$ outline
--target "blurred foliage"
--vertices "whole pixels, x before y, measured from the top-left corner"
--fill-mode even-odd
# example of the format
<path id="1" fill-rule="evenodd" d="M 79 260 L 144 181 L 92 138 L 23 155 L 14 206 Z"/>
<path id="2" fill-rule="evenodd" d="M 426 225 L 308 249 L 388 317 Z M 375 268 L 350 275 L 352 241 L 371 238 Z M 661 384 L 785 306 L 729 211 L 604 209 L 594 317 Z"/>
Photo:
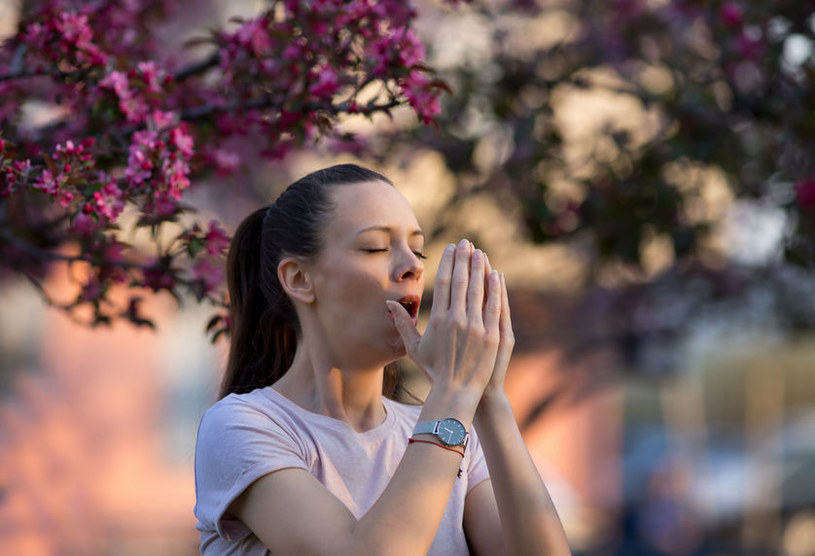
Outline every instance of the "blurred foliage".
<path id="1" fill-rule="evenodd" d="M 643 244 L 655 235 L 668 236 L 677 259 L 695 257 L 716 222 L 689 209 L 707 186 L 705 169 L 720 170 L 733 197 L 767 201 L 786 211 L 790 225 L 786 239 L 787 261 L 809 266 L 813 264 L 812 200 L 807 196 L 815 167 L 815 63 L 812 52 L 815 35 L 815 7 L 805 2 L 667 2 L 578 0 L 558 2 L 474 3 L 471 7 L 480 30 L 487 30 L 490 41 L 487 59 L 465 61 L 441 72 L 457 90 L 446 102 L 437 130 L 417 129 L 407 141 L 438 150 L 462 187 L 476 187 L 518 200 L 530 239 L 539 243 L 590 236 L 596 257 L 642 266 Z M 609 109 L 594 112 L 589 104 L 583 118 L 595 120 L 573 124 L 563 116 L 569 97 L 584 100 L 593 92 L 609 99 Z M 508 151 L 487 164 L 475 154 L 485 142 L 493 141 L 496 135 L 504 136 Z M 579 156 L 574 155 L 576 140 L 588 141 Z M 589 130 L 577 138 L 571 124 Z"/>
<path id="2" fill-rule="evenodd" d="M 450 21 L 433 21 L 426 31 L 432 62 L 456 91 L 444 104 L 436 129 L 416 129 L 408 136 L 396 133 L 375 143 L 383 160 L 400 150 L 431 149 L 441 154 L 457 185 L 447 207 L 453 209 L 467 194 L 484 193 L 492 197 L 509 218 L 520 216 L 528 240 L 539 244 L 561 242 L 575 250 L 589 263 L 585 287 L 607 287 L 615 302 L 603 304 L 611 321 L 625 321 L 618 329 L 620 342 L 630 346 L 658 330 L 635 323 L 637 311 L 658 311 L 653 301 L 661 296 L 683 299 L 691 306 L 665 328 L 680 328 L 705 304 L 738 299 L 749 285 L 768 289 L 779 298 L 773 309 L 783 315 L 773 322 L 796 329 L 815 327 L 813 312 L 801 309 L 802 300 L 786 301 L 785 287 L 800 280 L 811 283 L 815 251 L 815 5 L 796 1 L 734 2 L 564 0 L 557 2 L 475 2 L 452 36 L 436 31 Z M 784 216 L 778 240 L 764 256 L 735 255 L 720 244 L 725 225 L 751 239 L 761 232 L 750 221 L 728 222 L 737 203 Z M 645 257 L 653 244 L 658 241 L 666 262 L 654 268 Z M 450 63 L 450 50 L 458 50 L 458 58 Z"/>

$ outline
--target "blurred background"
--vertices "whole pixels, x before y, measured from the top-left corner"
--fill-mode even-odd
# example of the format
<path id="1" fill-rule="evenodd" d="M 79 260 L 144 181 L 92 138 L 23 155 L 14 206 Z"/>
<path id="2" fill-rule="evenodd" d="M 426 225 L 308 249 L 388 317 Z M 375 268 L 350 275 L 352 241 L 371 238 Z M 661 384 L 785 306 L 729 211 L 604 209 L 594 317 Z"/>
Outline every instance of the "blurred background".
<path id="1" fill-rule="evenodd" d="M 355 161 L 384 172 L 411 201 L 428 236 L 428 272 L 433 274 L 443 246 L 464 236 L 473 240 L 507 276 L 517 344 L 507 387 L 528 445 L 549 487 L 576 554 L 815 554 L 815 288 L 812 239 L 815 217 L 815 7 L 809 2 L 681 2 L 666 0 L 492 0 L 453 7 L 429 1 L 416 2 L 430 65 L 451 85 L 436 126 L 420 126 L 409 109 L 369 120 L 349 118 L 342 126 L 363 136 L 363 147 L 341 154 L 320 144 L 293 153 L 282 162 L 256 161 L 238 175 L 202 179 L 185 197 L 206 219 L 218 218 L 231 232 L 247 212 L 272 200 L 288 183 L 308 172 L 335 162 Z M 223 341 L 211 344 L 204 330 L 212 308 L 157 295 L 146 302 L 159 327 L 156 332 L 117 322 L 110 327 L 87 328 L 47 305 L 29 283 L 5 275 L 0 283 L 0 554 L 196 554 L 193 459 L 197 423 L 214 400 L 227 349 Z M 158 31 L 170 52 L 205 27 L 224 25 L 230 16 L 257 14 L 264 2 L 211 0 L 181 5 Z M 13 34 L 25 3 L 0 0 L 0 38 Z M 56 269 L 46 281 L 53 294 L 71 289 L 71 277 Z M 405 364 L 406 377 L 419 391 L 423 386 Z"/>

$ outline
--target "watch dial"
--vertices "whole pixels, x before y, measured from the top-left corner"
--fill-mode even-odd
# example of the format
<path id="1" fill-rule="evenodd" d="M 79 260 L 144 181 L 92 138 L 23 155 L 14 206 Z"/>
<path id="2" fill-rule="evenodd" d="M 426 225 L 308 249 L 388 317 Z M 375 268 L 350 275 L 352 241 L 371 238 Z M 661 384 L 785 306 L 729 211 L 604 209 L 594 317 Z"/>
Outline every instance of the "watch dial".
<path id="1" fill-rule="evenodd" d="M 466 436 L 466 430 L 462 423 L 455 419 L 450 418 L 444 419 L 439 423 L 437 436 L 447 445 L 453 446 L 457 446 L 463 443 Z"/>

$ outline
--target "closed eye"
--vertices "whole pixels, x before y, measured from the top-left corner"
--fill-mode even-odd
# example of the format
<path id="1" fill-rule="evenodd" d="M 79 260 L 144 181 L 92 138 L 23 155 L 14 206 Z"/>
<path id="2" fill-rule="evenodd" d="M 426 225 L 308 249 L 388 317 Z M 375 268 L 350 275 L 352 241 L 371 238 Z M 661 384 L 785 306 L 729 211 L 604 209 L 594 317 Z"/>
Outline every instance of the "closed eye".
<path id="1" fill-rule="evenodd" d="M 387 252 L 390 250 L 387 248 L 382 248 L 378 249 L 363 249 L 364 252 L 371 253 L 376 253 Z M 420 251 L 413 251 L 413 254 L 418 258 L 424 260 L 428 258 L 425 254 Z"/>

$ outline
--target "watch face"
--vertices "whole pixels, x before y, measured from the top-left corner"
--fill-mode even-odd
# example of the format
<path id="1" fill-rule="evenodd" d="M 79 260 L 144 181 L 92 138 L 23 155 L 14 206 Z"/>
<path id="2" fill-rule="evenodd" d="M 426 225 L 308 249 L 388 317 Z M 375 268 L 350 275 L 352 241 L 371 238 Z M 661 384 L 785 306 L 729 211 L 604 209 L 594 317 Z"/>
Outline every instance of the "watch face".
<path id="1" fill-rule="evenodd" d="M 464 443 L 467 433 L 466 429 L 462 423 L 456 419 L 451 418 L 447 418 L 439 421 L 437 436 L 445 445 L 452 446 L 458 446 Z"/>

